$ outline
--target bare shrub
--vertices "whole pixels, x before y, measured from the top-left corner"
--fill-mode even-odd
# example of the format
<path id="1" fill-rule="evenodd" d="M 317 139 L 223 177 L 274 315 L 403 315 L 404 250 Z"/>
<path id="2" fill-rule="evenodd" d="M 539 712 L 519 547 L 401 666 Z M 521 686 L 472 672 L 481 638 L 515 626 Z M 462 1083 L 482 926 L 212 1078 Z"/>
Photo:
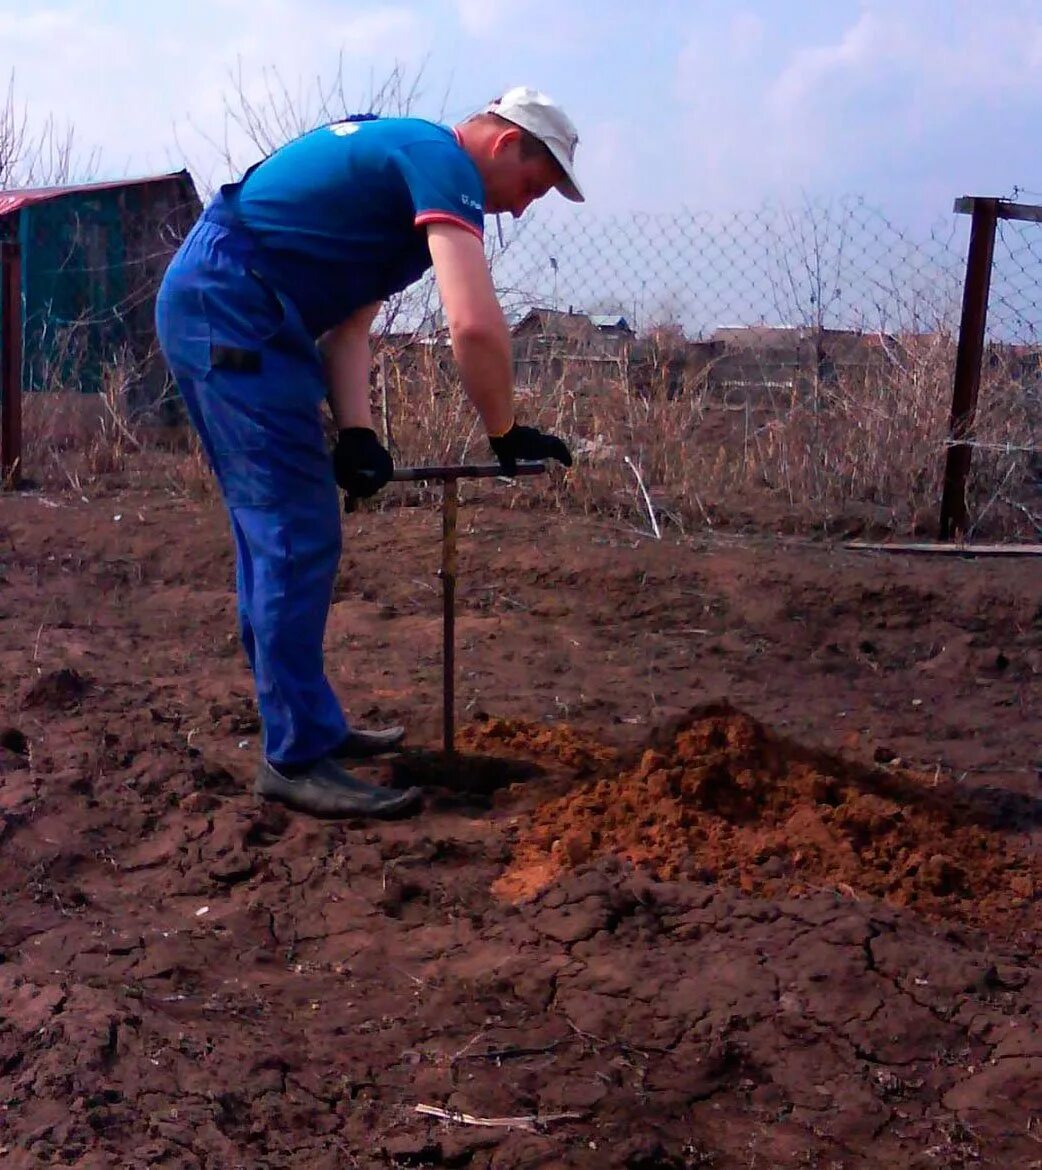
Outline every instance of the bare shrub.
<path id="1" fill-rule="evenodd" d="M 867 369 L 842 370 L 828 385 L 798 385 L 787 395 L 750 396 L 742 403 L 714 387 L 711 364 L 686 372 L 681 393 L 666 362 L 634 384 L 625 361 L 598 378 L 563 375 L 517 390 L 520 417 L 566 436 L 576 456 L 574 471 L 496 490 L 496 498 L 513 506 L 577 512 L 623 524 L 641 532 L 744 528 L 791 533 L 935 535 L 947 438 L 956 340 L 942 332 L 895 339 L 883 360 Z M 46 465 L 51 480 L 83 492 L 129 483 L 155 487 L 198 500 L 217 500 L 216 484 L 197 438 L 189 427 L 157 427 L 134 401 L 135 365 L 120 354 L 105 372 L 100 396 L 61 391 L 27 396 L 27 409 L 38 412 L 32 426 L 34 465 Z M 376 357 L 374 391 L 377 416 L 398 466 L 486 461 L 493 458 L 475 412 L 463 392 L 446 344 L 386 346 Z M 969 505 L 974 539 L 1037 537 L 1037 492 L 1024 436 L 1030 433 L 1029 402 L 1019 383 L 998 365 L 985 371 L 980 394 Z M 387 509 L 403 500 L 403 489 L 390 489 L 366 506 Z M 434 500 L 437 489 L 412 486 L 404 490 L 412 501 Z M 463 484 L 464 499 L 480 496 L 488 486 Z"/>
<path id="2" fill-rule="evenodd" d="M 165 400 L 174 393 L 171 383 L 157 398 L 145 390 L 152 354 L 139 354 L 128 344 L 121 345 L 101 367 L 99 392 L 85 393 L 79 379 L 85 364 L 86 327 L 80 322 L 58 329 L 48 347 L 41 349 L 42 360 L 37 369 L 37 389 L 23 396 L 23 466 L 33 479 L 48 485 L 68 485 L 82 495 L 105 479 L 147 472 L 130 458 L 167 446 L 174 430 L 153 423 L 163 412 Z"/>
<path id="3" fill-rule="evenodd" d="M 51 114 L 38 124 L 34 123 L 25 104 L 18 100 L 15 85 L 15 76 L 12 69 L 6 92 L 0 100 L 0 188 L 46 186 L 62 184 L 74 180 L 87 181 L 96 173 L 100 156 L 97 149 L 79 153 L 73 126 L 60 126 Z"/>
<path id="4" fill-rule="evenodd" d="M 175 494 L 184 496 L 198 502 L 215 503 L 218 499 L 217 482 L 196 433 L 187 431 L 187 450 L 178 453 L 165 469 L 165 486 Z"/>
<path id="5" fill-rule="evenodd" d="M 64 326 L 54 331 L 37 370 L 37 391 L 22 395 L 22 473 L 44 483 L 71 484 L 79 490 L 80 485 L 77 453 L 85 450 L 97 429 L 100 405 L 96 396 L 82 394 L 77 374 L 82 367 L 84 334 L 74 326 Z"/>
<path id="6" fill-rule="evenodd" d="M 578 459 L 570 476 L 529 482 L 511 498 L 517 506 L 554 507 L 609 518 L 645 532 L 649 527 L 646 504 L 635 480 L 634 467 L 647 488 L 659 523 L 682 533 L 710 527 L 751 526 L 765 530 L 839 535 L 872 532 L 935 536 L 945 453 L 955 351 L 954 337 L 939 333 L 906 338 L 876 368 L 841 373 L 830 385 L 794 389 L 787 400 L 724 402 L 710 391 L 711 366 L 699 371 L 679 396 L 666 373 L 635 390 L 625 374 L 577 384 L 551 379 L 518 396 L 523 418 L 567 436 Z M 396 461 L 402 465 L 489 459 L 491 452 L 449 365 L 396 371 L 392 362 L 388 382 Z M 1026 402 L 1018 385 L 997 374 L 984 377 L 976 429 L 971 504 L 975 537 L 1011 537 L 1025 532 L 1025 517 L 1015 506 L 1014 486 L 1028 481 L 1028 454 L 1015 448 L 1025 432 Z"/>

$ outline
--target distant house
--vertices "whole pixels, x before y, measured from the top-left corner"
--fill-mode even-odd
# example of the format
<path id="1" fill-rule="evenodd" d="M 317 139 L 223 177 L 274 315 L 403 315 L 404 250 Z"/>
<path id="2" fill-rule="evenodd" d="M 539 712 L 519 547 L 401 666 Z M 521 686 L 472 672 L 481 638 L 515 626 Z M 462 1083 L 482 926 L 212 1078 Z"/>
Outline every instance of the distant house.
<path id="1" fill-rule="evenodd" d="M 556 380 L 567 375 L 587 379 L 604 373 L 607 366 L 618 369 L 635 334 L 624 317 L 612 315 L 595 315 L 569 310 L 533 307 L 512 328 L 512 345 L 515 380 L 522 386 L 547 378 Z"/>
<path id="2" fill-rule="evenodd" d="M 158 393 L 166 376 L 155 354 L 153 316 L 155 290 L 171 256 L 202 207 L 188 171 L 151 177 L 46 188 L 0 190 L 0 239 L 20 245 L 23 389 L 31 391 L 61 386 L 89 393 L 100 389 L 103 367 L 122 351 L 133 361 L 138 376 L 137 391 L 144 396 Z"/>
<path id="3" fill-rule="evenodd" d="M 637 393 L 643 397 L 656 396 L 664 392 L 667 399 L 673 400 L 704 387 L 709 383 L 717 362 L 725 350 L 723 343 L 718 341 L 688 341 L 680 328 L 667 326 L 652 329 L 635 341 L 629 352 L 628 374 L 630 382 Z"/>
<path id="4" fill-rule="evenodd" d="M 588 343 L 597 331 L 590 316 L 582 312 L 576 312 L 570 308 L 566 311 L 548 308 L 533 307 L 513 326 L 512 335 L 515 340 L 531 339 L 548 342 L 565 341 L 576 344 Z"/>
<path id="5" fill-rule="evenodd" d="M 807 331 L 799 327 L 756 325 L 733 325 L 719 327 L 712 332 L 711 339 L 731 349 L 758 350 L 790 350 L 795 348 Z"/>
<path id="6" fill-rule="evenodd" d="M 863 361 L 866 355 L 898 343 L 895 337 L 875 332 L 821 328 L 810 326 L 728 326 L 717 328 L 712 334 L 712 340 L 720 343 L 729 351 L 754 351 L 796 354 L 805 350 L 821 348 L 838 363 Z"/>
<path id="7" fill-rule="evenodd" d="M 711 341 L 721 349 L 713 373 L 714 383 L 725 395 L 733 391 L 769 395 L 777 390 L 790 392 L 811 387 L 827 387 L 838 383 L 841 374 L 847 377 L 863 376 L 870 370 L 881 368 L 887 361 L 887 353 L 897 349 L 897 338 L 877 333 L 819 328 L 808 326 L 754 326 L 723 326 L 713 331 Z"/>

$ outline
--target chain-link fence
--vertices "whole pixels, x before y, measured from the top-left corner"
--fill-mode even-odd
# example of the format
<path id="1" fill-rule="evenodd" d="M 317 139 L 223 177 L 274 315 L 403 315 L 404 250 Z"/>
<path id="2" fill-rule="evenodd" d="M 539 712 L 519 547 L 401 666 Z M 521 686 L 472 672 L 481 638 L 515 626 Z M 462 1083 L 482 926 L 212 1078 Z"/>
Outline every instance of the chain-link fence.
<path id="1" fill-rule="evenodd" d="M 1042 345 L 1042 223 L 1000 220 L 997 227 L 988 310 L 988 332 L 995 337 L 1028 346 Z"/>
<path id="2" fill-rule="evenodd" d="M 632 378 L 638 389 L 664 372 L 674 395 L 698 385 L 735 404 L 747 397 L 777 399 L 780 392 L 834 385 L 843 377 L 900 366 L 908 351 L 957 333 L 965 261 L 966 221 L 953 214 L 916 234 L 904 229 L 859 198 L 789 208 L 772 205 L 724 216 L 684 210 L 675 214 L 598 217 L 582 209 L 558 210 L 542 203 L 519 222 L 499 223 L 489 233 L 488 251 L 499 296 L 513 327 L 515 374 L 520 385 L 545 387 L 556 380 L 597 382 L 613 375 Z M 440 312 L 432 276 L 391 305 L 385 321 L 386 335 L 399 349 L 421 340 L 428 349 L 439 341 Z M 1021 312 L 998 320 L 1000 336 L 1010 340 L 1037 327 L 1038 309 L 1020 297 Z"/>
<path id="3" fill-rule="evenodd" d="M 969 231 L 968 219 L 953 213 L 915 234 L 858 198 L 713 216 L 696 212 L 599 218 L 583 208 L 560 212 L 542 203 L 519 224 L 490 225 L 489 252 L 497 288 L 512 324 L 515 374 L 524 408 L 567 423 L 594 461 L 616 460 L 615 497 L 630 495 L 623 457 L 631 457 L 665 513 L 691 522 L 727 512 L 764 515 L 780 507 L 786 524 L 936 535 L 946 453 Z M 1037 242 L 1024 231 L 1005 233 L 996 255 L 984 374 L 974 434 L 975 461 L 967 498 L 970 535 L 1037 535 L 1037 338 L 1042 318 L 1035 287 L 1042 273 Z M 451 375 L 451 358 L 439 322 L 436 291 L 429 281 L 410 304 L 422 306 L 422 343 L 406 331 L 410 305 L 401 306 L 385 350 L 392 354 L 399 387 L 411 372 L 426 386 Z M 715 511 L 698 492 L 696 483 L 717 499 Z"/>
<path id="4" fill-rule="evenodd" d="M 1026 428 L 1025 441 L 1035 457 L 1042 456 L 1042 221 L 1005 221 L 998 222 L 988 303 L 986 336 L 993 340 L 984 361 L 1022 391 Z M 1042 220 L 1042 206 L 1034 209 Z M 999 338 L 1006 344 L 994 344 Z"/>
<path id="5" fill-rule="evenodd" d="M 562 215 L 536 212 L 512 229 L 496 258 L 495 275 L 508 306 L 519 311 L 533 304 L 603 314 L 623 314 L 638 332 L 663 324 L 680 325 L 690 339 L 706 339 L 719 327 L 762 324 L 865 331 L 932 330 L 958 306 L 962 261 L 959 223 L 954 216 L 914 237 L 858 198 L 807 205 L 794 209 L 774 205 L 724 216 L 685 210 L 674 214 L 595 217 L 580 209 Z"/>
<path id="6" fill-rule="evenodd" d="M 720 327 L 765 325 L 857 331 L 924 332 L 957 324 L 965 251 L 965 223 L 952 214 L 916 233 L 904 228 L 857 197 L 790 208 L 778 204 L 726 215 L 684 210 L 674 213 L 600 216 L 572 205 L 564 213 L 548 203 L 535 206 L 520 220 L 489 220 L 488 251 L 502 304 L 514 322 L 533 307 L 597 315 L 623 316 L 637 334 L 665 325 L 681 329 L 689 339 L 707 339 Z M 423 328 L 438 323 L 437 298 L 430 278 L 409 294 L 407 305 L 397 309 L 396 328 Z"/>

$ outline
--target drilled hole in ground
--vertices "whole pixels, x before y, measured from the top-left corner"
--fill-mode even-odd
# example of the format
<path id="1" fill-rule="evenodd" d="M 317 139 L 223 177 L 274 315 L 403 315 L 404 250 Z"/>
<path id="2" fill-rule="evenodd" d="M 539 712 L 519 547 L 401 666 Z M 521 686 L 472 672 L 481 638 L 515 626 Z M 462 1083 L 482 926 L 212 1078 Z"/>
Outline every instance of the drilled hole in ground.
<path id="1" fill-rule="evenodd" d="M 416 785 L 427 789 L 438 790 L 455 797 L 486 799 L 498 791 L 516 783 L 532 781 L 544 775 L 544 770 L 533 761 L 491 756 L 456 753 L 451 755 L 441 751 L 409 750 L 403 752 L 391 764 L 393 786 L 401 788 Z"/>

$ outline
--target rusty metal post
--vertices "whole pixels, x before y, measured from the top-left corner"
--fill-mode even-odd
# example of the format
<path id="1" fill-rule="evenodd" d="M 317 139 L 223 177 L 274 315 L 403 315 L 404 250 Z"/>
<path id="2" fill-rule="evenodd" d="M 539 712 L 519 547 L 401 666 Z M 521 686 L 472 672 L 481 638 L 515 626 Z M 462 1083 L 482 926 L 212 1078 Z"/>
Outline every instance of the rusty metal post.
<path id="1" fill-rule="evenodd" d="M 967 524 L 966 487 L 970 468 L 972 449 L 966 440 L 972 427 L 976 412 L 985 342 L 987 314 L 999 201 L 993 198 L 977 198 L 972 201 L 972 218 L 956 364 L 949 432 L 952 442 L 947 451 L 938 538 L 944 542 L 965 531 Z"/>
<path id="2" fill-rule="evenodd" d="M 20 247 L 17 243 L 4 242 L 0 244 L 0 489 L 18 486 L 22 469 L 22 314 Z"/>
<path id="3" fill-rule="evenodd" d="M 458 480 L 454 478 L 444 480 L 442 505 L 443 527 L 441 575 L 442 581 L 443 605 L 443 744 L 446 757 L 454 755 L 455 665 L 455 596 L 457 565 Z"/>

